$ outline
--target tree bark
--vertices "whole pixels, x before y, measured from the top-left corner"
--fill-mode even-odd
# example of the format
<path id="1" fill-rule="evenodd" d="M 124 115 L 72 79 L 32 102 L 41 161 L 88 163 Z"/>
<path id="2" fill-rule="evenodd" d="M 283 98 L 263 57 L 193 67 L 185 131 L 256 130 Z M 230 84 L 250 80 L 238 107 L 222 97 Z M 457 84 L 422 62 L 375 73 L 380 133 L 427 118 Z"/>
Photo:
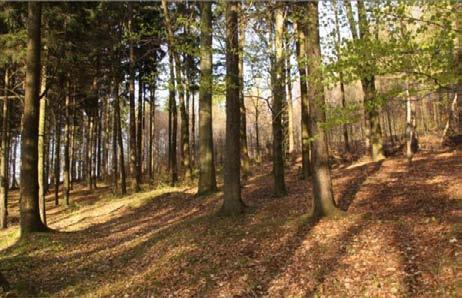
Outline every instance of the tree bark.
<path id="1" fill-rule="evenodd" d="M 216 178 L 213 149 L 212 108 L 212 89 L 213 85 L 212 70 L 212 19 L 211 2 L 200 2 L 201 12 L 201 26 L 200 71 L 199 108 L 199 173 L 198 194 L 204 194 L 216 191 Z"/>
<path id="2" fill-rule="evenodd" d="M 69 81 L 66 89 L 67 93 L 65 99 L 65 119 L 64 136 L 65 140 L 64 151 L 64 157 L 63 178 L 63 183 L 64 197 L 65 205 L 68 206 L 69 204 L 70 182 L 70 124 L 70 98 Z"/>
<path id="3" fill-rule="evenodd" d="M 46 231 L 47 227 L 42 222 L 40 218 L 39 201 L 38 172 L 38 136 L 40 73 L 41 31 L 41 2 L 28 2 L 27 33 L 28 39 L 26 57 L 26 77 L 25 86 L 24 109 L 22 124 L 21 153 L 21 181 L 20 185 L 21 189 L 20 212 L 20 229 L 22 237 L 34 232 Z"/>
<path id="4" fill-rule="evenodd" d="M 167 31 L 167 36 L 169 47 L 169 54 L 174 58 L 176 84 L 179 99 L 181 122 L 181 149 L 182 165 L 185 171 L 185 179 L 189 180 L 192 176 L 191 160 L 189 138 L 189 119 L 185 104 L 184 85 L 181 69 L 181 62 L 177 51 L 171 22 L 167 4 L 167 0 L 162 0 L 162 6 L 164 14 L 164 18 Z"/>
<path id="5" fill-rule="evenodd" d="M 9 95 L 8 89 L 10 88 L 9 83 L 10 73 L 8 68 L 5 69 L 4 88 L 5 89 L 3 103 L 2 127 L 1 140 L 0 172 L 0 229 L 6 229 L 8 224 L 7 216 L 8 214 L 8 194 L 9 180 L 8 176 L 9 160 Z"/>
<path id="6" fill-rule="evenodd" d="M 129 171 L 131 176 L 135 178 L 133 181 L 133 188 L 136 192 L 140 190 L 139 188 L 138 179 L 136 179 L 137 157 L 137 147 L 136 132 L 135 99 L 135 56 L 135 52 L 133 42 L 132 32 L 133 10 L 132 3 L 128 1 L 128 10 L 129 18 L 128 22 L 129 40 L 129 148 L 130 164 Z"/>
<path id="7" fill-rule="evenodd" d="M 240 91 L 239 89 L 240 102 L 241 124 L 240 136 L 241 140 L 240 144 L 241 148 L 241 174 L 243 179 L 246 180 L 250 173 L 250 165 L 248 149 L 247 140 L 247 131 L 246 110 L 244 94 L 244 58 L 245 36 L 245 32 L 246 26 L 245 19 L 241 17 L 239 21 L 239 83 Z M 239 13 L 241 13 L 242 9 L 239 9 Z"/>
<path id="8" fill-rule="evenodd" d="M 273 192 L 276 197 L 285 196 L 287 193 L 284 178 L 284 166 L 283 133 L 282 123 L 283 109 L 283 104 L 285 100 L 285 75 L 284 71 L 285 57 L 283 44 L 285 31 L 284 26 L 285 20 L 283 8 L 279 2 L 275 12 L 275 62 L 274 69 L 275 75 L 273 96 L 272 113 L 273 143 L 273 173 L 274 187 Z"/>
<path id="9" fill-rule="evenodd" d="M 142 155 L 142 151 L 143 141 L 142 143 L 143 135 L 143 101 L 144 103 L 143 94 L 143 84 L 141 80 L 141 76 L 139 76 L 138 81 L 138 107 L 137 124 L 136 151 L 137 149 L 136 158 L 137 156 L 136 165 L 136 170 L 135 177 L 137 186 L 136 191 L 140 191 L 142 187 L 140 187 L 142 179 L 142 161 L 143 157 Z"/>
<path id="10" fill-rule="evenodd" d="M 383 148 L 382 131 L 380 123 L 380 108 L 376 101 L 375 74 L 367 74 L 361 78 L 362 87 L 364 92 L 364 106 L 365 114 L 366 132 L 368 141 L 365 143 L 369 145 L 370 153 L 373 161 L 377 161 L 385 158 L 383 152 Z M 366 9 L 363 0 L 357 0 L 358 11 L 358 15 L 360 31 L 359 35 L 361 40 L 368 41 L 370 38 L 369 25 L 367 20 Z M 374 62 L 368 61 L 363 61 L 367 64 Z"/>
<path id="11" fill-rule="evenodd" d="M 224 216 L 235 215 L 242 213 L 245 206 L 241 198 L 240 175 L 240 118 L 239 69 L 238 12 L 239 14 L 238 2 L 225 2 L 226 34 L 226 139 L 224 169 L 224 199 L 223 204 L 219 213 Z"/>
<path id="12" fill-rule="evenodd" d="M 308 91 L 310 115 L 309 123 L 311 132 L 314 137 L 312 143 L 312 172 L 313 198 L 312 217 L 331 216 L 337 216 L 340 212 L 335 205 L 333 193 L 331 175 L 329 165 L 329 158 L 326 132 L 322 125 L 326 119 L 324 108 L 325 103 L 324 94 L 324 88 L 322 80 L 321 66 L 322 62 L 320 46 L 319 33 L 318 2 L 309 2 L 307 5 L 307 41 L 306 54 L 308 58 Z"/>
<path id="13" fill-rule="evenodd" d="M 177 115 L 177 109 L 175 97 L 175 88 L 174 65 L 173 58 L 170 54 L 169 61 L 169 68 L 170 72 L 169 85 L 169 144 L 169 168 L 171 177 L 170 178 L 170 185 L 175 186 L 178 181 L 177 155 L 177 122 L 178 124 Z"/>
<path id="14" fill-rule="evenodd" d="M 46 132 L 46 110 L 47 100 L 44 93 L 40 99 L 39 108 L 38 148 L 38 172 L 39 194 L 39 205 L 41 218 L 43 223 L 47 225 L 46 213 L 46 209 L 45 186 L 47 182 L 45 182 L 48 178 L 45 172 L 45 146 L 46 140 L 45 136 Z M 42 69 L 41 93 L 45 92 L 46 86 L 46 69 L 44 66 Z"/>
<path id="15" fill-rule="evenodd" d="M 60 165 L 61 161 L 60 157 L 61 141 L 61 124 L 60 115 L 57 110 L 56 112 L 55 110 L 55 153 L 54 174 L 54 198 L 55 206 L 59 206 L 59 193 L 60 173 Z"/>
<path id="16" fill-rule="evenodd" d="M 301 113 L 301 135 L 302 157 L 302 179 L 307 179 L 311 175 L 310 154 L 310 143 L 309 120 L 309 105 L 307 83 L 306 51 L 306 25 L 303 21 L 303 17 L 300 15 L 296 24 L 297 38 L 297 57 L 300 80 L 300 91 Z"/>

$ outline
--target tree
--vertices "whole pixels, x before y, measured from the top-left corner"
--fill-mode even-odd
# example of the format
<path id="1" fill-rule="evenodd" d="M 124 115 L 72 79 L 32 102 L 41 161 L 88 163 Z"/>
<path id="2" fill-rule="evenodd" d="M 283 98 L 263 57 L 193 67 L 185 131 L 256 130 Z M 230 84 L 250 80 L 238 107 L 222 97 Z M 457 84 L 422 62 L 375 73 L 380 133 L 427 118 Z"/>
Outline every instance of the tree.
<path id="1" fill-rule="evenodd" d="M 283 104 L 285 100 L 285 73 L 284 69 L 285 59 L 284 47 L 283 46 L 285 31 L 285 23 L 284 8 L 279 2 L 275 12 L 275 47 L 274 76 L 272 114 L 273 142 L 273 173 L 274 187 L 273 192 L 276 197 L 285 196 L 287 193 L 284 178 L 284 161 L 283 138 L 282 122 L 283 108 Z"/>
<path id="2" fill-rule="evenodd" d="M 303 12 L 304 10 L 302 6 L 303 4 L 299 4 L 297 11 L 302 13 L 296 16 L 296 27 L 297 41 L 296 45 L 298 69 L 299 71 L 301 114 L 301 135 L 302 157 L 302 178 L 306 179 L 311 175 L 310 154 L 310 143 L 309 120 L 309 107 L 307 83 L 306 52 L 306 25 L 303 21 L 304 19 Z"/>
<path id="3" fill-rule="evenodd" d="M 311 145 L 312 155 L 312 179 L 313 190 L 312 213 L 312 217 L 331 216 L 335 216 L 341 213 L 336 207 L 333 195 L 331 176 L 329 165 L 329 158 L 326 131 L 322 124 L 326 122 L 325 109 L 324 88 L 322 78 L 322 70 L 321 66 L 322 62 L 320 46 L 319 31 L 318 2 L 309 2 L 307 5 L 306 15 L 307 33 L 306 54 L 308 61 L 308 93 L 310 116 L 310 130 L 313 136 Z"/>
<path id="4" fill-rule="evenodd" d="M 8 176 L 9 144 L 9 129 L 8 125 L 9 121 L 9 93 L 8 89 L 10 88 L 9 83 L 10 76 L 10 72 L 8 68 L 5 70 L 4 89 L 5 89 L 3 103 L 2 127 L 1 142 L 0 170 L 0 213 L 0 228 L 4 229 L 7 228 L 8 190 L 9 187 Z"/>
<path id="5" fill-rule="evenodd" d="M 200 62 L 200 76 L 199 99 L 199 171 L 198 194 L 203 194 L 216 191 L 216 180 L 213 147 L 212 112 L 212 86 L 213 82 L 212 73 L 212 17 L 211 2 L 200 2 L 201 12 L 201 33 Z"/>
<path id="6" fill-rule="evenodd" d="M 41 25 L 41 2 L 28 2 L 27 32 L 28 40 L 27 46 L 26 73 L 24 107 L 24 111 L 22 123 L 21 156 L 21 177 L 20 226 L 21 236 L 25 236 L 31 233 L 36 232 L 46 231 L 48 227 L 40 220 L 38 181 L 38 120 L 40 80 Z"/>
<path id="7" fill-rule="evenodd" d="M 249 167 L 250 167 L 248 148 L 247 141 L 247 131 L 246 110 L 244 92 L 244 56 L 245 38 L 246 20 L 242 14 L 243 9 L 240 9 L 239 30 L 239 69 L 240 93 L 239 91 L 240 99 L 241 121 L 241 130 L 240 134 L 241 142 L 240 144 L 241 148 L 241 173 L 244 180 L 248 178 L 250 171 Z"/>
<path id="8" fill-rule="evenodd" d="M 224 164 L 224 199 L 219 214 L 226 216 L 241 214 L 244 210 L 244 204 L 241 198 L 240 173 L 240 121 L 239 68 L 238 16 L 239 8 L 237 2 L 225 2 L 226 34 L 226 140 Z"/>
<path id="9" fill-rule="evenodd" d="M 128 13 L 129 17 L 128 22 L 129 42 L 129 108 L 129 128 L 130 144 L 129 148 L 130 164 L 130 174 L 134 176 L 133 185 L 135 192 L 140 191 L 140 184 L 137 164 L 138 164 L 136 131 L 135 100 L 135 60 L 136 60 L 134 47 L 133 42 L 134 37 L 133 36 L 133 4 L 130 2 L 128 2 Z"/>

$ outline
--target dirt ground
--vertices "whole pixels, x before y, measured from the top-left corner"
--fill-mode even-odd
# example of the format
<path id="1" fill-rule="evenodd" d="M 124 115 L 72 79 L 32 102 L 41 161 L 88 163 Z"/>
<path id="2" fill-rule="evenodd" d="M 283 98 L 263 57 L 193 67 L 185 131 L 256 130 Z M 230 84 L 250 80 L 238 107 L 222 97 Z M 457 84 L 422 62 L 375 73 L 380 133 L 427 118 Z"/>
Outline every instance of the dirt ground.
<path id="1" fill-rule="evenodd" d="M 55 207 L 49 195 L 48 224 L 58 232 L 35 235 L 29 243 L 17 242 L 17 196 L 11 200 L 10 207 L 13 225 L 5 231 L 0 231 L 0 270 L 9 280 L 13 289 L 11 296 L 98 297 L 161 297 L 261 297 L 347 296 L 380 297 L 462 297 L 462 154 L 455 152 L 419 153 L 410 166 L 403 158 L 391 158 L 379 163 L 367 162 L 344 165 L 333 170 L 335 198 L 339 207 L 348 212 L 345 218 L 313 221 L 307 215 L 310 209 L 311 191 L 310 182 L 298 179 L 296 163 L 286 175 L 289 196 L 282 198 L 272 198 L 272 181 L 270 164 L 253 169 L 257 174 L 247 181 L 243 190 L 243 199 L 249 207 L 245 215 L 233 218 L 219 218 L 214 215 L 221 203 L 222 193 L 204 197 L 194 197 L 195 189 L 190 187 L 162 188 L 120 198 L 111 196 L 108 187 L 90 192 L 77 187 L 73 192 L 71 207 Z"/>

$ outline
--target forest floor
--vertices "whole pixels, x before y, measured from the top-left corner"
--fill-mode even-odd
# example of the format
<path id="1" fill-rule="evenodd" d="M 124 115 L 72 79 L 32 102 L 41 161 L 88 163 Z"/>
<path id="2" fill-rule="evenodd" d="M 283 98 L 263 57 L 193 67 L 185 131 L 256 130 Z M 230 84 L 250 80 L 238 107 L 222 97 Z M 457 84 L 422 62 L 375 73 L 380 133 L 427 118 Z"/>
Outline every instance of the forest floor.
<path id="1" fill-rule="evenodd" d="M 391 158 L 379 163 L 360 162 L 333 169 L 335 198 L 338 204 L 348 215 L 341 219 L 324 219 L 314 222 L 306 216 L 310 209 L 311 185 L 297 177 L 298 163 L 287 174 L 288 197 L 274 198 L 271 194 L 272 179 L 269 164 L 253 170 L 259 173 L 248 180 L 243 190 L 243 197 L 249 208 L 245 215 L 233 218 L 219 218 L 214 215 L 221 203 L 222 193 L 196 198 L 192 187 L 163 188 L 119 198 L 111 196 L 107 187 L 91 192 L 77 188 L 73 191 L 71 208 L 52 207 L 51 195 L 48 216 L 50 227 L 61 232 L 35 235 L 30 242 L 17 242 L 18 232 L 17 224 L 0 233 L 0 270 L 10 281 L 14 296 L 85 296 L 182 297 L 195 296 L 220 297 L 289 296 L 440 297 L 462 296 L 462 153 L 458 152 L 418 153 L 411 166 L 401 157 Z M 18 203 L 12 200 L 12 217 Z"/>

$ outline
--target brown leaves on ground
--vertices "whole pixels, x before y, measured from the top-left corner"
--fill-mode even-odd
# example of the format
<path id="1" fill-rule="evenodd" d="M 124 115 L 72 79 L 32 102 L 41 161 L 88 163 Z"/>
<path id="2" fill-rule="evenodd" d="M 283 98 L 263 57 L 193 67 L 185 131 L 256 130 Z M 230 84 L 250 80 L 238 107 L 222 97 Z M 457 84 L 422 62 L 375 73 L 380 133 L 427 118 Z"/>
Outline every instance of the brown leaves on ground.
<path id="1" fill-rule="evenodd" d="M 418 154 L 410 166 L 404 159 L 389 159 L 379 163 L 362 163 L 334 170 L 334 188 L 338 205 L 348 212 L 348 216 L 339 220 L 322 219 L 314 223 L 307 216 L 310 206 L 311 189 L 308 181 L 299 180 L 295 170 L 287 174 L 289 197 L 273 198 L 271 192 L 271 178 L 268 165 L 257 168 L 260 175 L 247 180 L 242 196 L 249 206 L 246 215 L 235 218 L 218 218 L 214 215 L 221 202 L 222 194 L 196 198 L 193 189 L 181 188 L 153 191 L 121 198 L 104 197 L 104 190 L 91 200 L 81 191 L 73 209 L 50 208 L 50 227 L 66 232 L 38 235 L 29 243 L 17 243 L 1 252 L 0 269 L 10 280 L 11 286 L 19 296 L 166 296 L 178 297 L 199 296 L 217 297 L 290 296 L 361 296 L 370 297 L 415 296 L 462 296 L 461 255 L 462 227 L 462 166 L 461 153 Z M 15 226 L 0 236 L 14 232 Z"/>

